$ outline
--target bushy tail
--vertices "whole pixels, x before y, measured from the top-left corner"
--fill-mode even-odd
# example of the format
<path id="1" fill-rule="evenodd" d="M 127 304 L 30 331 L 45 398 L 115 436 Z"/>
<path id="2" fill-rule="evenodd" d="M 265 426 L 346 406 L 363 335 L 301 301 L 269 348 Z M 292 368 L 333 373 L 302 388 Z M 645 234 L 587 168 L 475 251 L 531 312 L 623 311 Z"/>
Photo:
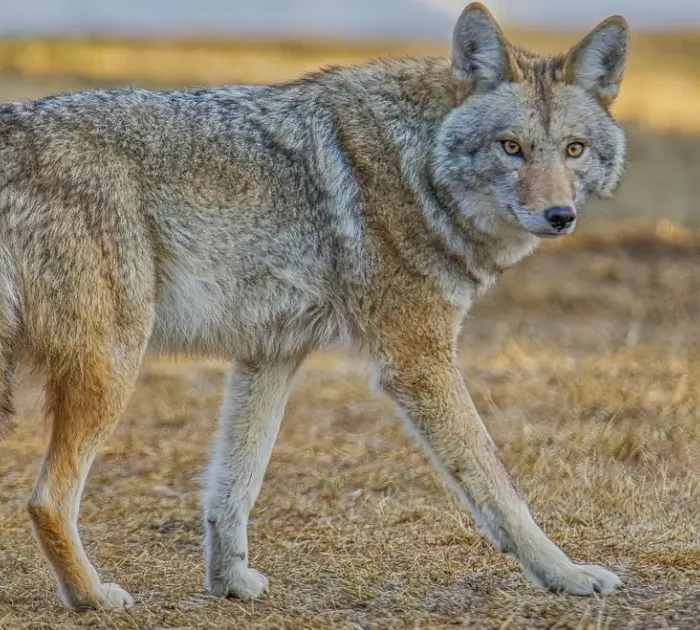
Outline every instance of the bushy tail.
<path id="1" fill-rule="evenodd" d="M 14 262 L 0 236 L 0 438 L 9 433 L 14 426 L 15 413 L 14 404 L 15 374 L 16 353 L 19 341 L 19 295 Z"/>

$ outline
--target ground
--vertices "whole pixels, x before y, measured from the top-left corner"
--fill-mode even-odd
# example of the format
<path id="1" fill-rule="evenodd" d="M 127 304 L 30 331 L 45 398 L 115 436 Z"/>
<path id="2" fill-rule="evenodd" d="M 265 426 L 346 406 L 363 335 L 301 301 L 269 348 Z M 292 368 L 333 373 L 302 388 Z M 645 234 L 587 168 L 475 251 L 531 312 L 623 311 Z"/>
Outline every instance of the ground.
<path id="1" fill-rule="evenodd" d="M 447 492 L 418 446 L 406 434 L 387 400 L 370 396 L 365 366 L 358 358 L 326 353 L 309 360 L 295 390 L 250 527 L 251 563 L 271 577 L 270 596 L 251 604 L 213 599 L 204 593 L 199 491 L 219 403 L 223 365 L 148 361 L 125 417 L 101 451 L 85 490 L 80 526 L 88 553 L 106 581 L 117 581 L 133 594 L 138 604 L 128 612 L 71 613 L 60 608 L 51 576 L 32 535 L 25 507 L 45 442 L 38 383 L 26 378 L 19 394 L 19 427 L 0 447 L 0 629 L 139 628 L 403 628 L 407 627 L 534 628 L 698 628 L 700 616 L 700 230 L 667 222 L 613 222 L 623 216 L 669 217 L 690 225 L 695 218 L 700 156 L 694 136 L 663 133 L 629 124 L 631 163 L 617 201 L 594 205 L 579 235 L 554 243 L 506 274 L 499 285 L 479 303 L 463 330 L 461 359 L 467 384 L 521 490 L 528 496 L 536 518 L 575 561 L 607 565 L 625 580 L 625 590 L 614 597 L 585 599 L 546 593 L 527 585 L 515 560 L 496 554 L 476 532 L 466 510 Z M 5 77 L 0 83 L 1 100 L 67 89 L 66 82 Z"/>

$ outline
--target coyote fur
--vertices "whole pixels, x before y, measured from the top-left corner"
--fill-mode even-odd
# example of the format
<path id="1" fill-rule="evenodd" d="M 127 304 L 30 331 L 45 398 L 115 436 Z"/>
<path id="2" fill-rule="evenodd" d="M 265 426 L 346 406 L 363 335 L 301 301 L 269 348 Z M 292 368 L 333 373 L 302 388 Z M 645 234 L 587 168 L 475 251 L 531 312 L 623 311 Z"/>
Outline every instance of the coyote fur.
<path id="1" fill-rule="evenodd" d="M 248 565 L 247 524 L 274 445 L 295 372 L 309 353 L 332 344 L 360 349 L 373 362 L 376 386 L 393 400 L 453 488 L 471 510 L 477 527 L 498 550 L 514 555 L 533 582 L 548 589 L 582 595 L 616 591 L 622 581 L 602 567 L 575 564 L 540 529 L 510 477 L 474 407 L 458 367 L 456 338 L 471 305 L 504 271 L 534 251 L 540 239 L 570 234 L 588 196 L 610 197 L 620 183 L 625 157 L 625 136 L 609 112 L 622 80 L 628 49 L 628 26 L 621 16 L 607 18 L 565 54 L 543 58 L 512 45 L 485 6 L 475 2 L 466 7 L 454 27 L 452 53 L 446 58 L 382 60 L 355 67 L 326 69 L 287 83 L 162 92 L 137 89 L 95 90 L 0 105 L 0 426 L 12 425 L 15 367 L 26 364 L 43 371 L 51 438 L 27 506 L 34 532 L 55 576 L 61 600 L 72 608 L 131 606 L 133 599 L 118 584 L 103 583 L 84 551 L 77 528 L 81 492 L 98 446 L 122 415 L 146 352 L 223 358 L 232 362 L 202 501 L 207 588 L 216 595 L 253 599 L 268 590 L 268 578 Z"/>

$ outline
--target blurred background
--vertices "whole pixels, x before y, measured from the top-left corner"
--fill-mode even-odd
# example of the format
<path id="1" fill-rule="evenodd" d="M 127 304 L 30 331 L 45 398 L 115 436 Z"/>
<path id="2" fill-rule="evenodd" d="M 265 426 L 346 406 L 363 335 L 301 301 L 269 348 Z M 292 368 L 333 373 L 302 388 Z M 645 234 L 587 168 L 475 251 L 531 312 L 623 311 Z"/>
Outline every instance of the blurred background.
<path id="1" fill-rule="evenodd" d="M 700 617 L 700 337 L 700 2 L 696 0 L 484 0 L 515 43 L 543 52 L 562 52 L 607 15 L 623 13 L 633 28 L 631 61 L 615 112 L 628 131 L 629 165 L 616 199 L 591 203 L 576 236 L 544 245 L 540 253 L 511 270 L 476 307 L 463 331 L 461 361 L 472 395 L 520 488 L 530 497 L 536 517 L 577 562 L 603 562 L 626 580 L 626 594 L 607 600 L 559 598 L 525 587 L 516 563 L 486 545 L 455 500 L 448 497 L 426 458 L 396 420 L 391 405 L 369 393 L 365 363 L 329 352 L 311 359 L 293 396 L 250 527 L 252 563 L 271 577 L 272 595 L 250 606 L 203 598 L 199 484 L 214 429 L 226 365 L 149 360 L 125 417 L 101 451 L 86 488 L 80 521 L 89 556 L 100 559 L 101 574 L 124 585 L 141 604 L 133 615 L 79 617 L 57 611 L 53 581 L 31 533 L 24 509 L 45 443 L 38 383 L 28 380 L 18 398 L 20 427 L 0 448 L 0 628 L 251 628 L 562 627 L 697 628 Z M 279 82 L 325 65 L 358 63 L 377 56 L 448 54 L 453 24 L 464 0 L 16 0 L 0 3 L 0 102 L 103 86 L 190 87 L 233 82 Z"/>

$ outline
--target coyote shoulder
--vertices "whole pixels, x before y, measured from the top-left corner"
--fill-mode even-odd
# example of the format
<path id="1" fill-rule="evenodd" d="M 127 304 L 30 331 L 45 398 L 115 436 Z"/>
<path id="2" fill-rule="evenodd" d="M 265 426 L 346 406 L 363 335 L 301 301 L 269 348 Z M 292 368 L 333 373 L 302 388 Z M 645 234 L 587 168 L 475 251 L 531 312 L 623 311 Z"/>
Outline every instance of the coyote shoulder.
<path id="1" fill-rule="evenodd" d="M 495 548 L 517 556 L 529 578 L 545 588 L 583 595 L 616 590 L 621 581 L 603 567 L 576 565 L 539 529 L 501 461 L 473 405 L 457 366 L 456 335 L 473 301 L 507 268 L 535 250 L 538 240 L 572 233 L 586 198 L 611 196 L 619 183 L 625 158 L 625 136 L 608 111 L 620 88 L 628 47 L 628 28 L 622 17 L 607 18 L 565 55 L 542 58 L 512 46 L 488 11 L 478 3 L 468 5 L 455 25 L 451 58 L 379 61 L 359 67 L 329 69 L 286 84 L 169 92 L 137 90 L 92 91 L 0 106 L 0 426 L 12 424 L 14 367 L 21 361 L 44 371 L 51 440 L 28 504 L 39 546 L 52 567 L 63 603 L 74 608 L 129 606 L 133 598 L 118 585 L 103 583 L 80 543 L 77 526 L 80 495 L 99 442 L 115 425 L 127 402 L 145 352 L 224 357 L 232 362 L 203 500 L 207 588 L 219 596 L 256 597 L 267 589 L 267 578 L 248 566 L 247 522 L 263 480 L 295 372 L 308 353 L 331 344 L 362 348 L 376 366 L 376 383 L 400 408 Z"/>

